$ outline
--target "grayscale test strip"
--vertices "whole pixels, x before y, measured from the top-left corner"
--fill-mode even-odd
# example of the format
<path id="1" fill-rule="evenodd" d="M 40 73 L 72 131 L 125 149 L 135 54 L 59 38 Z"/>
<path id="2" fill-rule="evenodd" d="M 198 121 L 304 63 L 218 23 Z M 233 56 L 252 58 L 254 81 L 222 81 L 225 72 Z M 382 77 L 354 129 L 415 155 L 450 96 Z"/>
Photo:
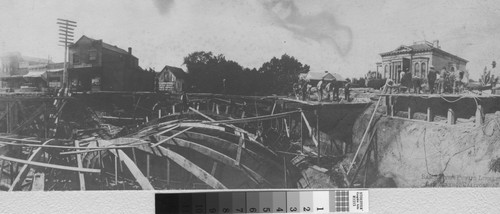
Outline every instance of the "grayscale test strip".
<path id="1" fill-rule="evenodd" d="M 290 191 L 284 190 L 282 191 L 261 191 L 233 192 L 229 191 L 225 192 L 171 193 L 157 193 L 155 199 L 156 213 L 189 213 L 202 214 L 241 213 L 337 213 L 341 212 L 346 213 L 365 213 L 369 211 L 368 194 L 368 190 L 305 190 L 301 191 L 297 190 Z"/>

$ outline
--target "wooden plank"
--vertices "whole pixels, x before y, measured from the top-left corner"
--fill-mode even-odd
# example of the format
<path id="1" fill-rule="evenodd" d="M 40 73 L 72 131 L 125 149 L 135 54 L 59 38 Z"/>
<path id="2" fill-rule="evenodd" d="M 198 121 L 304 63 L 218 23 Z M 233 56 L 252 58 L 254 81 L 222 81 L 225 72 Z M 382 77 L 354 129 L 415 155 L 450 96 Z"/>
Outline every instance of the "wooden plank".
<path id="1" fill-rule="evenodd" d="M 134 162 L 134 161 L 129 158 L 127 154 L 120 149 L 119 148 L 118 153 L 118 155 L 114 149 L 108 151 L 112 152 L 115 156 L 120 156 L 120 161 L 122 161 L 127 167 L 136 180 L 143 190 L 154 190 L 153 186 L 151 184 Z M 113 143 L 111 141 L 101 140 L 99 140 L 100 145 L 105 146 L 110 145 Z"/>
<path id="2" fill-rule="evenodd" d="M 309 133 L 309 137 L 311 137 L 315 145 L 318 146 L 318 142 L 316 138 L 313 135 L 313 130 L 308 121 L 304 113 L 302 111 L 301 113 L 303 120 L 304 118 L 304 123 L 305 123 L 307 128 L 308 128 Z"/>
<path id="3" fill-rule="evenodd" d="M 251 178 L 255 178 L 259 183 L 269 183 L 265 178 L 247 166 L 243 164 L 239 164 L 237 160 L 233 159 L 226 155 L 208 147 L 194 142 L 179 138 L 175 138 L 170 140 L 165 143 L 173 146 L 185 147 L 183 148 L 189 148 L 197 152 L 226 165 L 237 170 L 249 175 Z M 160 136 L 160 139 L 165 138 L 164 136 Z M 241 151 L 240 156 L 241 158 Z"/>
<path id="4" fill-rule="evenodd" d="M 483 113 L 482 107 L 481 105 L 477 105 L 477 107 L 475 115 L 475 124 L 478 126 L 482 126 L 484 124 Z"/>
<path id="5" fill-rule="evenodd" d="M 452 110 L 454 109 L 449 108 L 448 111 L 447 116 L 447 120 L 448 124 L 452 125 L 455 124 L 456 120 L 454 111 Z"/>
<path id="6" fill-rule="evenodd" d="M 81 191 L 85 191 L 86 189 L 85 185 L 85 181 L 84 174 L 82 172 L 78 172 L 79 176 L 80 189 Z M 77 165 L 79 168 L 83 168 L 82 159 L 82 158 L 81 154 L 77 154 Z M 75 147 L 78 148 L 80 147 L 80 142 L 77 140 L 75 140 Z"/>
<path id="7" fill-rule="evenodd" d="M 45 173 L 35 173 L 33 177 L 33 181 L 31 191 L 44 191 L 45 177 Z"/>
<path id="8" fill-rule="evenodd" d="M 242 135 L 240 135 L 238 146 L 236 157 L 236 161 L 235 164 L 239 166 L 240 164 L 241 155 L 242 151 L 242 148 L 244 144 L 245 140 L 244 141 L 244 136 Z"/>
<path id="9" fill-rule="evenodd" d="M 197 165 L 185 158 L 181 155 L 177 153 L 163 147 L 159 147 L 160 150 L 163 155 L 176 163 L 187 171 L 209 186 L 215 189 L 228 189 L 223 184 L 214 177 Z"/>
<path id="10" fill-rule="evenodd" d="M 431 106 L 427 107 L 427 122 L 432 122 L 433 120 L 433 113 L 431 107 L 429 107 Z"/>
<path id="11" fill-rule="evenodd" d="M 79 172 L 94 173 L 100 173 L 101 171 L 100 169 L 82 168 L 66 166 L 53 164 L 49 164 L 40 162 L 30 161 L 14 158 L 4 156 L 0 156 L 0 159 L 9 161 L 14 162 L 31 165 L 33 166 L 37 166 L 49 168 L 64 170 L 71 171 Z"/>
<path id="12" fill-rule="evenodd" d="M 194 127 L 190 127 L 188 128 L 187 128 L 173 135 L 168 137 L 168 138 L 160 140 L 160 141 L 152 145 L 151 147 L 156 147 L 169 140 L 187 131 L 188 131 Z"/>
<path id="13" fill-rule="evenodd" d="M 12 191 L 17 190 L 19 189 L 22 183 L 26 177 L 31 167 L 27 164 L 25 163 L 19 172 L 16 177 L 13 181 L 8 191 Z M 37 159 L 43 154 L 43 149 L 38 147 L 28 159 L 27 162 L 29 162 L 33 161 Z M 46 145 L 54 141 L 52 139 L 44 142 L 42 145 Z M 1 157 L 6 157 L 4 156 L 0 156 L 1 159 L 7 160 L 4 158 Z M 18 161 L 13 161 L 16 162 Z"/>
<path id="14" fill-rule="evenodd" d="M 237 153 L 238 145 L 228 140 L 217 137 L 210 135 L 205 134 L 196 132 L 185 132 L 185 134 L 189 140 L 195 140 L 201 144 L 211 148 L 216 147 L 220 147 L 231 151 Z M 255 152 L 243 146 L 242 149 L 247 155 L 260 164 L 265 165 L 271 165 L 277 169 L 281 169 L 281 165 L 269 158 L 263 158 L 267 155 L 272 156 L 274 153 Z"/>

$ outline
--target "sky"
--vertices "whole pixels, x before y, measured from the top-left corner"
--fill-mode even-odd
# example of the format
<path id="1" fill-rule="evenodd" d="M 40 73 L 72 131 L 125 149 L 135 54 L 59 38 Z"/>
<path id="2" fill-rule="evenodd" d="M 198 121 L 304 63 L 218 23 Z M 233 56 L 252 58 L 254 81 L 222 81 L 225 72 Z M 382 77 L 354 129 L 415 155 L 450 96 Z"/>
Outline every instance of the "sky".
<path id="1" fill-rule="evenodd" d="M 265 62 L 286 53 L 311 66 L 311 71 L 320 72 L 327 70 L 338 73 L 346 77 L 362 77 L 367 71 L 376 69 L 375 63 L 381 61 L 380 53 L 390 51 L 402 45 L 410 45 L 414 42 L 440 40 L 441 49 L 469 60 L 467 66 L 472 78 L 478 78 L 485 66 L 489 66 L 493 60 L 500 61 L 500 4 L 495 0 L 470 1 L 466 0 L 331 0 L 324 1 L 316 0 L 293 1 L 283 0 L 86 0 L 0 0 L 0 53 L 18 51 L 24 55 L 45 58 L 51 57 L 54 62 L 63 62 L 64 49 L 58 45 L 58 28 L 55 19 L 62 18 L 76 21 L 75 38 L 85 35 L 125 49 L 132 47 L 141 67 L 160 70 L 166 65 L 182 67 L 184 57 L 195 51 L 211 51 L 216 54 L 221 54 L 245 67 L 258 68 Z"/>

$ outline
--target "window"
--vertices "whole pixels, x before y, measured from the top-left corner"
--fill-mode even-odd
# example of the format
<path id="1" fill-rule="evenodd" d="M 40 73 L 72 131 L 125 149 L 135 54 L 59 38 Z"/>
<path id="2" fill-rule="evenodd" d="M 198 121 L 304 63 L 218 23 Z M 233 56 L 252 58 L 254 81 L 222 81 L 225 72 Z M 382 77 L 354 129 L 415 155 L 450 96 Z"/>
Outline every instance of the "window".
<path id="1" fill-rule="evenodd" d="M 418 63 L 415 63 L 414 66 L 414 70 L 413 74 L 416 75 L 414 74 L 418 75 L 420 72 L 420 67 Z"/>
<path id="2" fill-rule="evenodd" d="M 80 63 L 80 59 L 79 55 L 75 54 L 73 54 L 73 63 L 75 64 L 79 64 Z"/>
<path id="3" fill-rule="evenodd" d="M 89 50 L 89 60 L 92 61 L 96 60 L 97 58 L 97 51 L 95 50 Z"/>
<path id="4" fill-rule="evenodd" d="M 422 63 L 421 66 L 421 76 L 420 77 L 422 78 L 426 78 L 426 70 L 427 66 L 426 68 L 426 63 Z"/>

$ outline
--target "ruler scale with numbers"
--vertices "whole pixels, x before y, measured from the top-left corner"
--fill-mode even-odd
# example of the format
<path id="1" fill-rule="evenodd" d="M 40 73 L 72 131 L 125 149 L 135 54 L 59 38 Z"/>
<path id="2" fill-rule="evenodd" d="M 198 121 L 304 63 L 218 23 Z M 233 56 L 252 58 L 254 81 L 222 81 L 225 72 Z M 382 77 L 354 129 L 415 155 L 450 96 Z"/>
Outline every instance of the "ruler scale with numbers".
<path id="1" fill-rule="evenodd" d="M 156 213 L 185 213 L 206 214 L 233 213 L 334 213 L 338 212 L 357 213 L 361 213 L 368 212 L 368 190 L 285 190 L 283 191 L 243 191 L 180 193 L 157 193 L 155 196 Z"/>

